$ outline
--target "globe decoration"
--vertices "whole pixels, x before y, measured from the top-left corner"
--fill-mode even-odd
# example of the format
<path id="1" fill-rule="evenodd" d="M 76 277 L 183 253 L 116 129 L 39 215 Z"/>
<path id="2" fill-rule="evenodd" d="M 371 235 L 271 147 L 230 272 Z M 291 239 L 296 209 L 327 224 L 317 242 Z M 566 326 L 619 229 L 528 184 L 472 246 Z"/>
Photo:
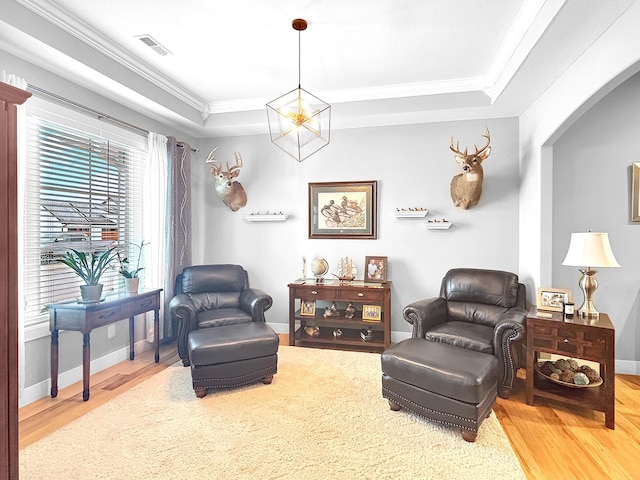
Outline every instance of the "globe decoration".
<path id="1" fill-rule="evenodd" d="M 311 270 L 314 275 L 316 279 L 320 279 L 328 272 L 329 268 L 328 262 L 323 258 L 316 258 L 311 263 Z"/>

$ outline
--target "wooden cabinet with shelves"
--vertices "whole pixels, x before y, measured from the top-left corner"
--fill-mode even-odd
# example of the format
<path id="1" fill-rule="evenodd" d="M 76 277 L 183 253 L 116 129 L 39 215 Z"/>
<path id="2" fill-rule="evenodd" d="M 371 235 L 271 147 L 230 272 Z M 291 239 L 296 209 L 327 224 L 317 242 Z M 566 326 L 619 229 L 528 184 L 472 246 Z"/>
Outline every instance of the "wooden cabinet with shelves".
<path id="1" fill-rule="evenodd" d="M 615 384 L 614 327 L 608 315 L 601 313 L 599 318 L 583 318 L 577 315 L 570 319 L 564 319 L 562 313 L 539 313 L 535 310 L 529 313 L 527 320 L 526 387 L 526 404 L 533 405 L 535 397 L 551 399 L 582 407 L 588 407 L 605 413 L 605 427 L 615 429 Z M 585 388 L 574 388 L 558 384 L 548 380 L 534 370 L 539 360 L 539 353 L 559 355 L 569 358 L 581 359 L 598 363 L 601 377 L 603 381 L 602 385 Z"/>
<path id="2" fill-rule="evenodd" d="M 299 279 L 289 285 L 289 345 L 381 352 L 390 346 L 390 297 L 391 281 L 383 284 L 358 281 L 343 283 L 337 280 L 325 280 L 318 282 L 314 279 Z M 371 320 L 363 319 L 363 306 L 372 306 L 373 310 L 379 312 L 379 320 Z M 350 302 L 355 310 L 352 318 L 346 318 L 345 311 Z M 334 305 L 337 310 L 337 315 L 325 316 L 325 309 Z M 317 326 L 319 331 L 316 336 L 306 333 L 305 327 L 313 328 Z M 309 302 L 314 307 L 304 313 L 300 310 L 304 302 Z M 360 334 L 370 329 L 370 334 L 365 341 Z"/>

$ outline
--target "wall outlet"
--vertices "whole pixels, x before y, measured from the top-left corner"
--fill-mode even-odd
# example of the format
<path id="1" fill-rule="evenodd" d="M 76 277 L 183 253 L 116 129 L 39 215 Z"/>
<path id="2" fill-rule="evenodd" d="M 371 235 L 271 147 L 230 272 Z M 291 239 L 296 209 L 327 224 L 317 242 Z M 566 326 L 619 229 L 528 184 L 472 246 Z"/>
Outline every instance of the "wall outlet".
<path id="1" fill-rule="evenodd" d="M 107 337 L 110 339 L 115 337 L 116 330 L 116 326 L 113 324 L 111 325 L 109 325 L 107 331 Z"/>

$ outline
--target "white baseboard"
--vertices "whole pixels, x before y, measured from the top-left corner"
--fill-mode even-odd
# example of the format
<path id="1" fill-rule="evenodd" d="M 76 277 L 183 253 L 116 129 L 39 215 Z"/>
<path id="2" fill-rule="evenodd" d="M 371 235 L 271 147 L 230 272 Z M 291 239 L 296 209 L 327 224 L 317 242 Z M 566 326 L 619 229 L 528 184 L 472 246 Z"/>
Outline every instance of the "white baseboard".
<path id="1" fill-rule="evenodd" d="M 127 346 L 91 361 L 90 366 L 90 372 L 94 374 L 129 359 L 129 347 Z M 39 383 L 26 388 L 20 393 L 19 404 L 19 409 L 33 402 L 50 395 L 51 383 L 50 378 Z M 82 364 L 72 369 L 64 372 L 59 372 L 58 381 L 58 388 L 61 389 L 78 382 L 82 381 Z M 144 339 L 134 344 L 134 351 L 136 355 L 154 347 Z"/>
<path id="2" fill-rule="evenodd" d="M 640 375 L 640 362 L 636 361 L 622 360 L 615 360 L 615 373 L 619 374 Z"/>

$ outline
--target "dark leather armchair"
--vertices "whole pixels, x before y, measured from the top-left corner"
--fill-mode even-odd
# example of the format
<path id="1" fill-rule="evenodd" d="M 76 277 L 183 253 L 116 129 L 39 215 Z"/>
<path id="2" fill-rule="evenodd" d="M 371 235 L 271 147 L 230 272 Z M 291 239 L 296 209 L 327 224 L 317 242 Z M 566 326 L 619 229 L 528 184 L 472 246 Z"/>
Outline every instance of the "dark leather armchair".
<path id="1" fill-rule="evenodd" d="M 492 354 L 497 357 L 499 366 L 498 395 L 503 398 L 508 398 L 513 385 L 517 369 L 523 364 L 522 351 L 522 341 L 526 334 L 525 325 L 527 315 L 525 286 L 519 282 L 517 274 L 495 270 L 466 269 L 451 269 L 442 280 L 440 296 L 414 302 L 404 308 L 403 313 L 404 319 L 413 326 L 412 337 L 425 339 L 479 352 Z"/>
<path id="2" fill-rule="evenodd" d="M 265 322 L 264 312 L 272 306 L 272 297 L 261 290 L 250 288 L 247 272 L 239 265 L 222 264 L 218 265 L 202 265 L 187 267 L 176 278 L 176 294 L 170 302 L 170 313 L 178 329 L 177 345 L 178 353 L 184 365 L 189 367 L 188 342 L 189 332 L 197 329 L 212 328 L 220 326 L 252 322 Z"/>

